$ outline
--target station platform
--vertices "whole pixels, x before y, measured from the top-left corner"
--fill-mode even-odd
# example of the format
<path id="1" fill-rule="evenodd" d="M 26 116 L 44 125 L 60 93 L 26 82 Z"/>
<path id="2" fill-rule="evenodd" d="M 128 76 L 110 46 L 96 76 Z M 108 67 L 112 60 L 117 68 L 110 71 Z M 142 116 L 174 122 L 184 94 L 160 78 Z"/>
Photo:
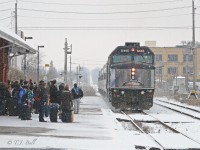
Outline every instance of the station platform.
<path id="1" fill-rule="evenodd" d="M 80 113 L 74 115 L 74 122 L 70 123 L 63 123 L 59 118 L 57 123 L 50 122 L 49 118 L 45 118 L 46 122 L 39 122 L 38 115 L 33 113 L 32 120 L 21 120 L 14 116 L 13 117 L 7 116 L 0 116 L 0 149 L 25 149 L 29 148 L 34 149 L 54 149 L 87 150 L 87 149 L 92 150 L 100 149 L 105 150 L 112 150 L 124 149 L 126 150 L 135 148 L 135 142 L 138 145 L 144 145 L 144 141 L 146 137 L 142 135 L 138 136 L 138 133 L 131 132 L 124 129 L 121 124 L 117 120 L 115 114 L 110 110 L 104 100 L 100 97 L 96 96 L 97 97 L 84 97 L 81 101 L 80 109 Z M 148 142 L 147 146 L 155 144 Z"/>

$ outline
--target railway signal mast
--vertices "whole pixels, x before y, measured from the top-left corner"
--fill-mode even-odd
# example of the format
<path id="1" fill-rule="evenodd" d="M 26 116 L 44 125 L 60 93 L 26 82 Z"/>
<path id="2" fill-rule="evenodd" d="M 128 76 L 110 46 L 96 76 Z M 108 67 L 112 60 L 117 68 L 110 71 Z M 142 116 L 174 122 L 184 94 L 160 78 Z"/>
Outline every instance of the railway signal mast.
<path id="1" fill-rule="evenodd" d="M 68 45 L 67 38 L 65 38 L 65 48 L 63 48 L 65 52 L 65 57 L 64 70 L 64 82 L 67 83 L 67 54 L 71 54 L 72 52 L 72 46 L 71 44 L 71 49 L 69 48 Z M 69 49 L 71 50 L 69 51 L 68 52 Z"/>

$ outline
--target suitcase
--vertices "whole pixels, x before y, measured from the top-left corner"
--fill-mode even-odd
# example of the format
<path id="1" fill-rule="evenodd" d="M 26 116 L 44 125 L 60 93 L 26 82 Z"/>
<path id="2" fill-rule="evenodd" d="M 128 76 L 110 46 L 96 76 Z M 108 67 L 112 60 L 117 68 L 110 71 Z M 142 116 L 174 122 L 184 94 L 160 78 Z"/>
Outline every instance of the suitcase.
<path id="1" fill-rule="evenodd" d="M 58 108 L 57 104 L 52 104 L 50 107 L 50 121 L 53 122 L 57 122 L 57 118 Z"/>
<path id="2" fill-rule="evenodd" d="M 21 120 L 31 120 L 31 112 L 29 106 L 27 104 L 23 104 L 22 106 L 21 113 Z"/>
<path id="3" fill-rule="evenodd" d="M 74 120 L 74 112 L 72 111 L 64 111 L 63 113 L 62 111 L 62 114 L 61 118 L 62 122 L 73 122 Z"/>
<path id="4" fill-rule="evenodd" d="M 10 100 L 8 106 L 9 104 L 8 108 L 9 112 L 9 116 L 18 116 L 18 108 L 17 107 L 18 103 L 16 98 L 13 98 Z"/>

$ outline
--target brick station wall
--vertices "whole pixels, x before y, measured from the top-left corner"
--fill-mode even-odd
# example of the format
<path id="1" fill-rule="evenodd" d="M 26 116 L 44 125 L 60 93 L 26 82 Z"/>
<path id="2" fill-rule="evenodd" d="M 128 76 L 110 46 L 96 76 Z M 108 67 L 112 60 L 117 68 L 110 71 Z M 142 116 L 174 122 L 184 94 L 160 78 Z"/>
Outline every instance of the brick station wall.
<path id="1" fill-rule="evenodd" d="M 0 50 L 0 82 L 7 83 L 8 77 L 9 66 L 8 59 L 8 50 L 5 48 L 1 49 Z M 1 47 L 5 46 L 7 42 L 3 39 L 1 37 L 0 40 L 0 47 Z"/>

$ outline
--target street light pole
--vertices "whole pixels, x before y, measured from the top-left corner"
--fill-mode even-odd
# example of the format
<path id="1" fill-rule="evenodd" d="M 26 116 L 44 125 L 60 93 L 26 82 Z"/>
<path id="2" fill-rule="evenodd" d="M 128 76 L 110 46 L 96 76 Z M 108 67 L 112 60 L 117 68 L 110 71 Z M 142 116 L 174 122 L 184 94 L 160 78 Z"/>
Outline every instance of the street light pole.
<path id="1" fill-rule="evenodd" d="M 37 82 L 39 85 L 39 48 L 44 48 L 44 46 L 42 45 L 40 46 L 38 46 L 38 56 L 37 60 L 38 58 L 37 65 L 38 65 L 37 68 Z"/>
<path id="2" fill-rule="evenodd" d="M 24 58 L 24 79 L 26 82 L 27 76 L 27 62 L 26 57 L 27 59 L 26 54 L 26 53 L 25 51 Z M 26 40 L 27 39 L 34 39 L 31 37 L 25 37 L 25 42 Z"/>

